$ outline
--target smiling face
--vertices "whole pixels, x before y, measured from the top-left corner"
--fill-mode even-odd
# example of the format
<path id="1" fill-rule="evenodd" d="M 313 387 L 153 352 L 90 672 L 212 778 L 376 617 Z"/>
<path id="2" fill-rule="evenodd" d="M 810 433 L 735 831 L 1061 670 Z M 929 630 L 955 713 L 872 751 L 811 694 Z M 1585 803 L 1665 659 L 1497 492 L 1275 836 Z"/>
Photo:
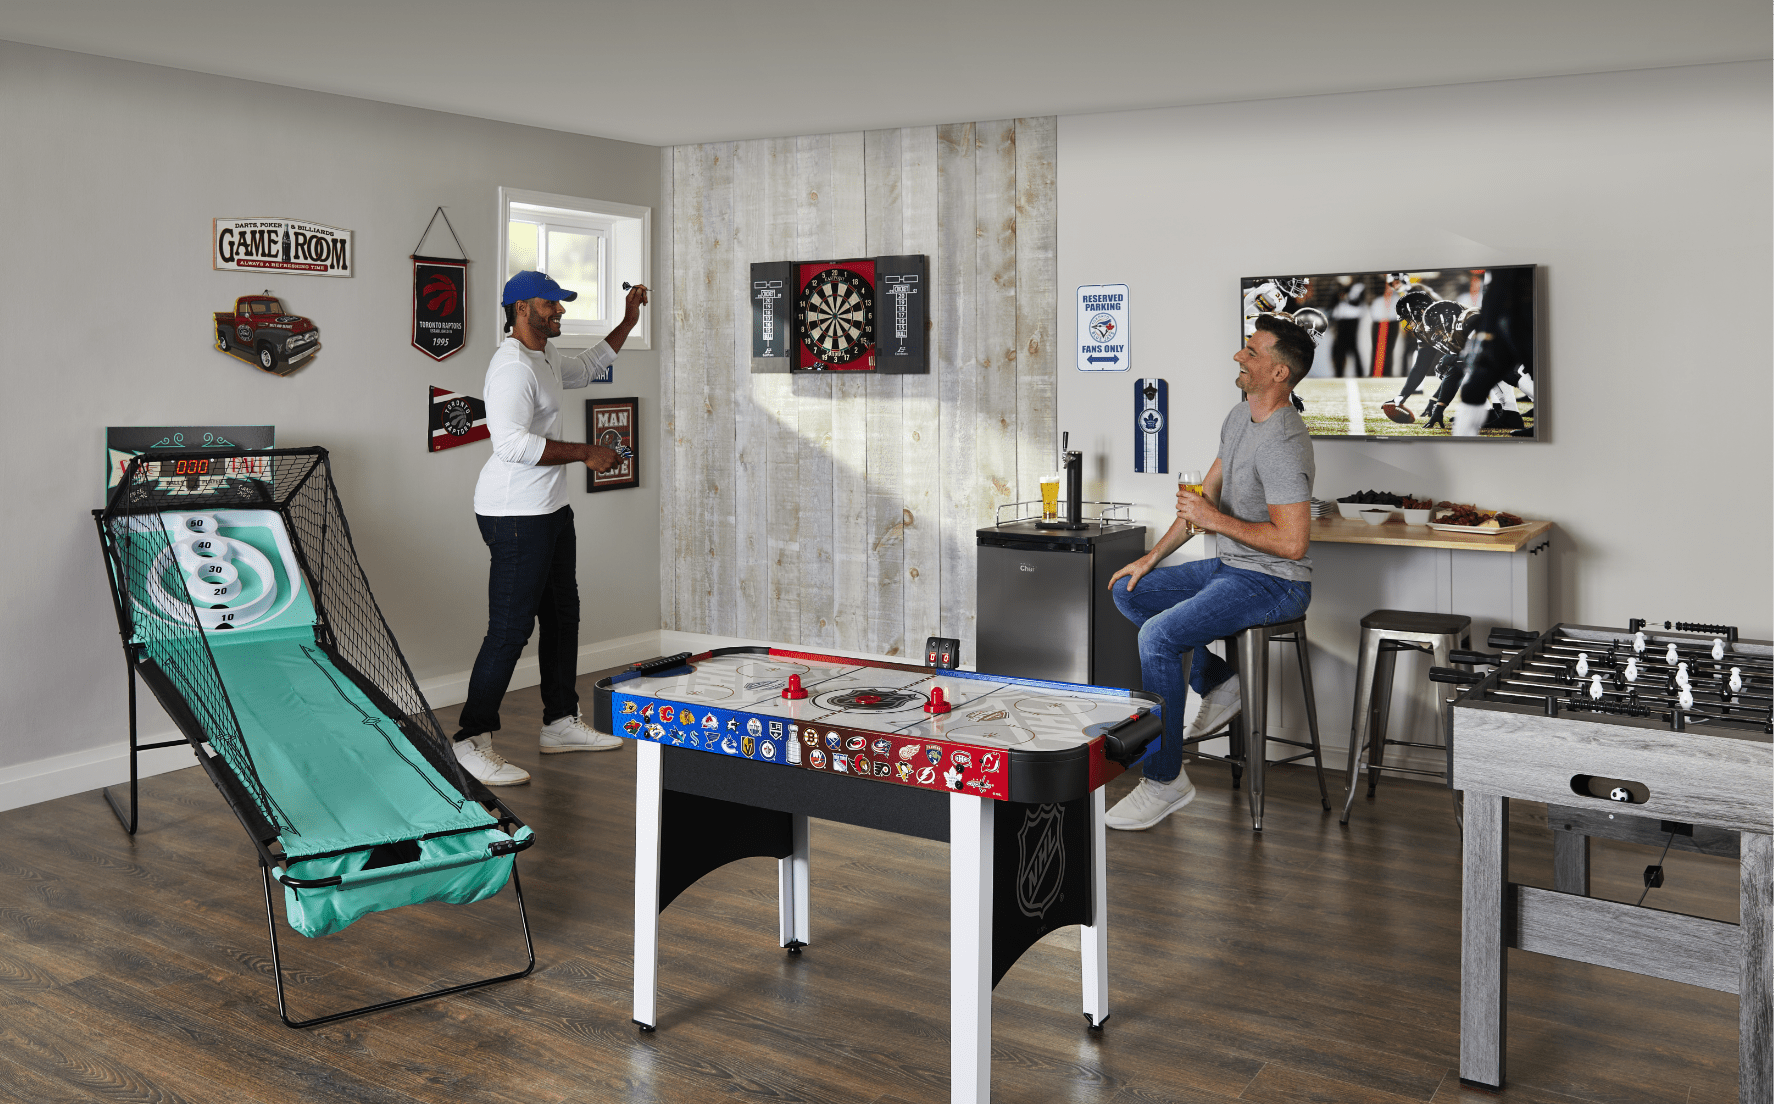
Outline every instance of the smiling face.
<path id="1" fill-rule="evenodd" d="M 1250 394 L 1273 386 L 1277 379 L 1285 380 L 1287 376 L 1287 367 L 1273 357 L 1274 347 L 1277 339 L 1275 334 L 1259 329 L 1249 337 L 1234 358 L 1240 369 L 1235 382 L 1242 392 Z"/>
<path id="2" fill-rule="evenodd" d="M 563 302 L 538 298 L 520 301 L 518 314 L 522 316 L 527 311 L 531 325 L 536 332 L 548 338 L 561 336 L 561 320 L 564 316 L 565 308 Z"/>

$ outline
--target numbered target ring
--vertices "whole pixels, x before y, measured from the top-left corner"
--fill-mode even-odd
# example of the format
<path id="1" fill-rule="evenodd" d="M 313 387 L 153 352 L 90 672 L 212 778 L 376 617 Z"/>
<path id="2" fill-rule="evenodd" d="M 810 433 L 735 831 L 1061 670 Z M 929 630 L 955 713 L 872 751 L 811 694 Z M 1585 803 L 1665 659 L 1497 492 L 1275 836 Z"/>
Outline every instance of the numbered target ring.
<path id="1" fill-rule="evenodd" d="M 832 267 L 818 272 L 804 283 L 798 298 L 798 324 L 802 343 L 813 358 L 824 364 L 847 364 L 861 357 L 872 349 L 875 343 L 873 302 L 875 290 L 862 275 L 844 268 Z"/>

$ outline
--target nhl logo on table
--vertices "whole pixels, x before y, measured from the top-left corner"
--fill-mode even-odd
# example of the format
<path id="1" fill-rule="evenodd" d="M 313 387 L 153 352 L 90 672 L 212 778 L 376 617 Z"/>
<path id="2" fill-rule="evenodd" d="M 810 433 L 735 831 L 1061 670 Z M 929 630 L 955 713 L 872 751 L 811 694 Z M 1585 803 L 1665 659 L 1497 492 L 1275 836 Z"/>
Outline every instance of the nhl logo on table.
<path id="1" fill-rule="evenodd" d="M 1062 838 L 1065 810 L 1059 804 L 1044 804 L 1028 809 L 1017 833 L 1018 862 L 1015 880 L 1018 908 L 1025 916 L 1041 919 L 1059 898 L 1065 877 L 1065 856 Z"/>

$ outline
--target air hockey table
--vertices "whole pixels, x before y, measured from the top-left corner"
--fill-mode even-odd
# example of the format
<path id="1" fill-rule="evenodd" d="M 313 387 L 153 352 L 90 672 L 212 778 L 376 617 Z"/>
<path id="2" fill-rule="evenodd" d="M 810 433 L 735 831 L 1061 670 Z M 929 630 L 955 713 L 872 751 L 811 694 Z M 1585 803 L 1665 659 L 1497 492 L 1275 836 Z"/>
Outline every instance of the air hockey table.
<path id="1" fill-rule="evenodd" d="M 1132 691 L 756 647 L 738 647 L 650 660 L 596 683 L 594 727 L 638 743 L 633 1020 L 645 1032 L 657 1027 L 658 913 L 704 875 L 742 857 L 778 858 L 780 946 L 795 954 L 809 944 L 809 819 L 821 818 L 950 843 L 951 1101 L 977 1104 L 990 1100 L 990 992 L 1025 950 L 1058 927 L 1081 925 L 1082 1010 L 1092 1031 L 1108 1020 L 1104 786 L 1163 732 L 1156 696 Z"/>

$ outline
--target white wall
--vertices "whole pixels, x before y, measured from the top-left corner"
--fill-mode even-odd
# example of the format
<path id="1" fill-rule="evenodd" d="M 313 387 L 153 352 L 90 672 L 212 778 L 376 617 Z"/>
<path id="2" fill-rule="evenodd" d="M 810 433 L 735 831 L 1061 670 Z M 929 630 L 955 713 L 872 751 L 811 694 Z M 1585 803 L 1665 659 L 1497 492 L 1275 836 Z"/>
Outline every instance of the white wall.
<path id="1" fill-rule="evenodd" d="M 1059 139 L 1059 338 L 1073 339 L 1076 285 L 1118 281 L 1130 284 L 1134 359 L 1131 373 L 1079 374 L 1061 346 L 1059 426 L 1087 451 L 1088 497 L 1138 500 L 1155 535 L 1169 522 L 1175 476 L 1132 473 L 1131 376 L 1169 379 L 1172 466 L 1209 466 L 1234 391 L 1238 278 L 1246 275 L 1533 262 L 1546 266 L 1548 442 L 1532 444 L 1318 441 L 1316 494 L 1324 499 L 1372 487 L 1476 502 L 1558 522 L 1551 604 L 1557 619 L 1616 626 L 1633 616 L 1735 623 L 1750 637 L 1774 637 L 1770 429 L 1770 66 L 1761 62 L 1060 118 Z"/>
<path id="2" fill-rule="evenodd" d="M 5 504 L 11 538 L 0 543 L 0 809 L 122 777 L 125 675 L 89 509 L 102 504 L 103 434 L 106 425 L 275 423 L 279 445 L 326 445 L 373 590 L 421 681 L 448 691 L 471 665 L 485 626 L 486 555 L 471 512 L 472 483 L 490 448 L 482 442 L 432 456 L 424 450 L 427 384 L 478 393 L 496 338 L 486 303 L 498 293 L 495 192 L 499 184 L 656 207 L 659 157 L 654 148 L 0 42 L 0 236 L 7 262 L 0 274 L 0 372 L 7 406 Z M 586 643 L 657 632 L 659 581 L 656 433 L 642 442 L 642 488 L 589 496 L 573 474 Z M 214 216 L 294 216 L 355 230 L 360 265 L 354 278 L 271 277 L 211 271 L 207 249 Z M 436 205 L 448 210 L 470 258 L 469 347 L 439 364 L 410 347 L 410 252 Z M 289 379 L 271 376 L 213 350 L 211 313 L 267 286 L 322 328 L 323 352 Z M 566 433 L 583 440 L 583 397 L 641 396 L 644 426 L 658 417 L 657 354 L 631 350 L 620 357 L 613 383 L 569 396 Z M 171 731 L 149 698 L 146 728 Z M 426 252 L 447 254 L 448 235 L 432 235 Z"/>

